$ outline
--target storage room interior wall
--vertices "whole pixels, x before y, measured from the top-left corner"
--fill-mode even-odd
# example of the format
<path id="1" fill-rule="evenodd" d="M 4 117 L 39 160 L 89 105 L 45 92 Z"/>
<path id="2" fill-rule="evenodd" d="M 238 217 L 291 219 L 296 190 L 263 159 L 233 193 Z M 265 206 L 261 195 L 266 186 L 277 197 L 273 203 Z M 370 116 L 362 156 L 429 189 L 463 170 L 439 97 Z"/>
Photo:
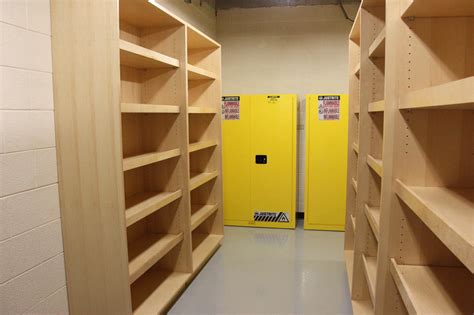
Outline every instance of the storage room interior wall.
<path id="1" fill-rule="evenodd" d="M 57 178 L 56 151 L 52 75 L 50 7 L 49 0 L 0 1 L 0 302 L 0 314 L 66 314 L 68 310 Z"/>
<path id="2" fill-rule="evenodd" d="M 353 23 L 345 18 L 339 5 L 318 5 L 314 6 L 281 7 L 219 10 L 217 17 L 217 39 L 222 46 L 222 70 L 223 94 L 251 94 L 272 93 L 277 94 L 294 93 L 299 95 L 298 133 L 298 212 L 303 212 L 304 172 L 304 154 L 305 94 L 316 93 L 347 93 L 348 54 L 347 39 Z M 358 4 L 346 4 L 345 8 L 352 19 L 358 10 Z"/>

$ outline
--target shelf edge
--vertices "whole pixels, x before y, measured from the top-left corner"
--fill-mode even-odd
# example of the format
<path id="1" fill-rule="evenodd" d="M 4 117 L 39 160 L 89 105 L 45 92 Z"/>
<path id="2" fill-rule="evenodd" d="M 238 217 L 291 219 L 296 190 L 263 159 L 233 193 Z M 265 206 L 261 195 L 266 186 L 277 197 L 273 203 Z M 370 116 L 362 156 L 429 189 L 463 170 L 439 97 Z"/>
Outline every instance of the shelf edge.
<path id="1" fill-rule="evenodd" d="M 142 202 L 134 206 L 129 208 L 125 210 L 126 224 L 127 227 L 135 223 L 149 215 L 157 211 L 176 200 L 182 197 L 182 190 L 177 190 L 177 191 L 170 193 L 156 201 L 149 200 L 157 197 L 156 196 Z"/>
<path id="2" fill-rule="evenodd" d="M 443 84 L 414 91 L 401 96 L 399 105 L 399 109 L 450 109 L 454 110 L 465 109 L 474 110 L 474 76 L 462 79 Z"/>
<path id="3" fill-rule="evenodd" d="M 131 103 L 121 103 L 121 113 L 154 113 L 173 114 L 180 113 L 180 107 L 176 105 L 165 105 L 153 104 Z"/>
<path id="4" fill-rule="evenodd" d="M 163 161 L 180 156 L 181 154 L 180 149 L 172 149 L 166 151 L 147 153 L 135 156 L 128 157 L 123 159 L 123 171 L 126 171 Z"/>

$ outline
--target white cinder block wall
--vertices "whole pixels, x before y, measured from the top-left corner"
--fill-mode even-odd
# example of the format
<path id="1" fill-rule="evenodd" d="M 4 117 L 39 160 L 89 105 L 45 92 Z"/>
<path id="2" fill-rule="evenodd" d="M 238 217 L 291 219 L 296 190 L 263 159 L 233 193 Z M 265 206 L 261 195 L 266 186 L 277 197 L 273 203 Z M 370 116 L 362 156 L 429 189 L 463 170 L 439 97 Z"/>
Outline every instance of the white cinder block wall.
<path id="1" fill-rule="evenodd" d="M 223 94 L 299 94 L 298 133 L 298 182 L 297 186 L 298 212 L 304 211 L 305 102 L 305 94 L 328 93 L 348 93 L 347 77 L 348 73 L 348 36 L 353 23 L 345 18 L 339 6 L 333 5 L 319 5 L 313 6 L 279 7 L 244 9 L 218 10 L 217 23 L 217 40 L 222 44 L 222 74 Z M 345 5 L 351 17 L 355 16 L 358 5 Z"/>
<path id="2" fill-rule="evenodd" d="M 0 0 L 0 315 L 25 313 L 64 314 L 68 312 L 59 203 L 55 142 L 52 72 L 50 7 L 49 0 Z"/>

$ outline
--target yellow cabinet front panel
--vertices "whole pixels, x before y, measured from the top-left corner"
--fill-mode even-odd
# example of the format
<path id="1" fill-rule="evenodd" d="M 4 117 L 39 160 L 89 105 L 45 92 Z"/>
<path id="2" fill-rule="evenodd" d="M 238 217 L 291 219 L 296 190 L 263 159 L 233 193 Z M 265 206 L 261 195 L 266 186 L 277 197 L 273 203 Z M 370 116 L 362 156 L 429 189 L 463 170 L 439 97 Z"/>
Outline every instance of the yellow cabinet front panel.
<path id="1" fill-rule="evenodd" d="M 222 146 L 223 162 L 223 178 L 224 200 L 224 224 L 231 225 L 228 218 L 232 218 L 233 225 L 243 225 L 249 222 L 250 199 L 251 190 L 250 185 L 250 173 L 251 171 L 249 161 L 252 160 L 250 143 L 251 131 L 250 126 L 251 122 L 250 115 L 250 96 L 244 95 L 236 96 L 222 97 L 235 105 L 232 107 L 240 112 L 235 115 L 240 115 L 239 119 L 226 119 L 226 115 L 224 105 L 222 111 L 222 124 L 223 142 Z"/>
<path id="2" fill-rule="evenodd" d="M 345 222 L 346 179 L 347 163 L 348 121 L 348 95 L 330 95 L 306 95 L 306 139 L 305 192 L 305 229 L 330 230 L 343 231 Z"/>
<path id="3" fill-rule="evenodd" d="M 224 190 L 224 224 L 229 225 L 284 228 L 295 228 L 296 180 L 296 112 L 297 108 L 295 95 L 240 95 L 240 116 L 238 121 L 234 115 L 228 120 L 223 116 L 223 168 Z"/>

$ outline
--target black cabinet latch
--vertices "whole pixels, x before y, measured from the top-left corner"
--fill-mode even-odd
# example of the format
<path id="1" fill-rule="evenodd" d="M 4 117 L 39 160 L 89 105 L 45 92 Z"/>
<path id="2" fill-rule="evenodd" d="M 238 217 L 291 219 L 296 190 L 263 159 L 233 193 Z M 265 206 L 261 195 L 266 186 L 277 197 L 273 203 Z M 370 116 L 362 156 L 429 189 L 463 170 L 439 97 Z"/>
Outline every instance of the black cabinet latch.
<path id="1" fill-rule="evenodd" d="M 256 155 L 255 161 L 256 159 L 256 164 L 267 164 L 267 155 Z"/>

